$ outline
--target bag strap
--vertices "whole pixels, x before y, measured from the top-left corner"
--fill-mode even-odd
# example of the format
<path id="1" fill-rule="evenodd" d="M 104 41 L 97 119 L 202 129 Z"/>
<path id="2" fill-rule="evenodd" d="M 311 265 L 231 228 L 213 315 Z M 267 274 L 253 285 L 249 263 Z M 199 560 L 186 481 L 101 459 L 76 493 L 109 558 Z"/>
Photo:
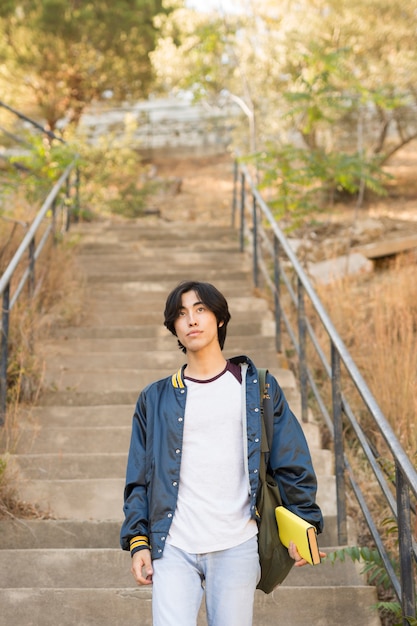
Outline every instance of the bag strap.
<path id="1" fill-rule="evenodd" d="M 265 391 L 266 375 L 268 370 L 265 368 L 257 368 L 258 376 L 260 395 L 261 426 L 261 449 L 260 472 L 260 477 L 263 483 L 265 482 L 266 476 L 266 466 L 265 455 L 269 453 L 270 445 L 268 440 L 266 427 L 265 422 L 265 414 L 264 407 Z"/>

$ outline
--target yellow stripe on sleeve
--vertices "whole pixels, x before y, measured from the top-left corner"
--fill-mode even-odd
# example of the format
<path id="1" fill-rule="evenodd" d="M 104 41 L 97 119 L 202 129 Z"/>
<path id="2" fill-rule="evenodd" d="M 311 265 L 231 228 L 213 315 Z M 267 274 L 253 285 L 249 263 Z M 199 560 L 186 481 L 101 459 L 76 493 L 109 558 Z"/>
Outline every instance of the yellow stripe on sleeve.
<path id="1" fill-rule="evenodd" d="M 131 551 L 139 547 L 144 547 L 149 548 L 149 541 L 147 537 L 145 536 L 136 536 L 130 540 L 130 549 Z"/>

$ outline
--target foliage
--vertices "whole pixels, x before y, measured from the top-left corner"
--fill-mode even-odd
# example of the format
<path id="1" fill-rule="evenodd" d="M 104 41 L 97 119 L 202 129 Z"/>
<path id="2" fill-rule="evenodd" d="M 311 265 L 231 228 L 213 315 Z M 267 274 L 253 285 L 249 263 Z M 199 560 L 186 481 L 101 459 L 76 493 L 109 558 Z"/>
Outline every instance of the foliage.
<path id="1" fill-rule="evenodd" d="M 110 213 L 132 218 L 140 217 L 143 213 L 148 196 L 153 190 L 152 182 L 147 178 L 147 169 L 137 151 L 130 147 L 128 137 L 119 141 L 109 137 L 102 137 L 99 143 L 94 146 L 84 143 L 80 144 L 82 182 L 80 190 L 82 207 L 93 215 Z"/>
<path id="2" fill-rule="evenodd" d="M 351 193 L 358 193 L 364 186 L 381 191 L 381 167 L 394 152 L 417 137 L 416 117 L 417 95 L 414 86 L 417 79 L 417 52 L 414 38 L 416 15 L 413 0 L 367 0 L 329 0 L 322 2 L 303 0 L 294 4 L 288 0 L 279 3 L 269 0 L 252 3 L 241 1 L 242 10 L 229 15 L 200 14 L 184 9 L 175 11 L 161 21 L 162 37 L 151 56 L 161 88 L 191 90 L 197 98 L 203 96 L 223 107 L 226 100 L 240 100 L 253 115 L 256 133 L 257 152 L 269 151 L 271 145 L 285 153 L 295 146 L 313 152 L 314 169 L 321 163 L 327 169 L 324 177 Z M 247 148 L 247 120 L 242 118 L 239 134 L 235 132 L 235 142 Z M 297 196 L 292 203 L 300 204 Z"/>
<path id="3" fill-rule="evenodd" d="M 326 559 L 335 564 L 337 560 L 344 562 L 348 556 L 354 562 L 362 562 L 364 566 L 361 573 L 366 576 L 369 583 L 387 589 L 391 588 L 391 582 L 385 569 L 383 561 L 378 550 L 365 547 L 352 546 L 339 549 L 327 554 Z M 376 608 L 385 613 L 391 613 L 396 621 L 394 626 L 402 626 L 403 622 L 403 618 L 400 603 L 396 601 L 386 602 L 382 601 L 377 603 Z M 415 617 L 407 616 L 406 618 L 410 626 L 417 626 L 417 614 Z M 391 564 L 398 573 L 399 566 L 397 562 L 391 557 Z M 392 520 L 385 520 L 385 524 L 392 525 Z"/>
<path id="4" fill-rule="evenodd" d="M 46 119 L 50 129 L 54 129 L 60 119 L 77 123 L 85 106 L 95 99 L 101 99 L 105 93 L 119 100 L 146 97 L 152 82 L 152 70 L 148 55 L 155 45 L 157 33 L 153 18 L 159 13 L 167 11 L 162 0 L 99 0 L 95 2 L 85 2 L 78 0 L 9 0 L 1 3 L 0 16 L 0 59 L 3 63 L 0 73 L 4 83 L 13 81 L 14 93 L 30 90 L 42 116 Z"/>
<path id="5" fill-rule="evenodd" d="M 334 151 L 326 152 L 320 148 L 308 150 L 288 144 L 279 148 L 267 145 L 265 152 L 255 155 L 254 161 L 261 176 L 260 188 L 267 188 L 271 197 L 269 204 L 278 219 L 291 215 L 293 225 L 308 214 L 333 204 L 335 192 L 354 194 L 358 192 L 362 181 L 376 193 L 384 194 L 385 190 L 382 183 L 389 178 L 378 165 L 378 160 L 374 158 L 366 159 L 363 154 Z"/>
<path id="6" fill-rule="evenodd" d="M 384 566 L 383 561 L 378 551 L 367 547 L 349 546 L 334 551 L 327 554 L 326 559 L 333 563 L 338 560 L 344 562 L 348 556 L 354 562 L 363 562 L 364 566 L 361 573 L 365 575 L 369 583 L 382 586 L 387 589 L 390 585 L 390 580 Z M 395 567 L 393 559 L 390 563 Z"/>
<path id="7" fill-rule="evenodd" d="M 379 610 L 385 613 L 389 613 L 393 615 L 394 619 L 400 621 L 395 621 L 394 626 L 403 626 L 403 618 L 400 603 L 396 602 L 379 602 L 377 606 Z M 408 616 L 404 619 L 406 619 L 409 625 L 410 626 L 417 626 L 417 616 L 415 617 Z"/>
<path id="8" fill-rule="evenodd" d="M 74 147 L 69 144 L 65 144 L 55 140 L 49 140 L 44 137 L 28 134 L 25 141 L 27 149 L 17 156 L 10 157 L 10 163 L 17 167 L 9 170 L 7 185 L 13 187 L 20 186 L 23 182 L 28 200 L 37 201 L 43 197 L 45 193 L 50 191 L 51 187 L 58 179 L 70 163 L 77 159 Z"/>

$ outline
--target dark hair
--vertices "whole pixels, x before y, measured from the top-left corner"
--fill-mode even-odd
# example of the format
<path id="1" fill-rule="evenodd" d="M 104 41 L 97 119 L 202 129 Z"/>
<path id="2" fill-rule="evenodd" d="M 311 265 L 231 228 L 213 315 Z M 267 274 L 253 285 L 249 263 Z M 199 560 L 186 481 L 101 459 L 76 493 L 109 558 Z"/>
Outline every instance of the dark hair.
<path id="1" fill-rule="evenodd" d="M 168 296 L 165 307 L 164 316 L 164 324 L 171 333 L 176 337 L 175 322 L 178 317 L 182 304 L 182 295 L 190 291 L 194 291 L 198 296 L 201 301 L 209 310 L 213 312 L 217 320 L 218 326 L 218 338 L 221 350 L 223 348 L 226 337 L 227 325 L 231 317 L 225 297 L 212 284 L 198 281 L 185 281 L 176 286 Z M 187 349 L 178 341 L 179 348 L 185 353 Z"/>

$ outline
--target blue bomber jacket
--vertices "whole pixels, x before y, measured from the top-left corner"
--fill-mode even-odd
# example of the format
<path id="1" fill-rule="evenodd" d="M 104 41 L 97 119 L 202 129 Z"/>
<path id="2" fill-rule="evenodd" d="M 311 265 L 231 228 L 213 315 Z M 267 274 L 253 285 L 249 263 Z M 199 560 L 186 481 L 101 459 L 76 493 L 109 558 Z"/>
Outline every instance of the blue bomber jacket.
<path id="1" fill-rule="evenodd" d="M 125 518 L 120 533 L 121 548 L 133 552 L 150 547 L 153 560 L 161 557 L 176 507 L 180 475 L 184 420 L 187 391 L 183 378 L 183 368 L 172 376 L 159 380 L 147 386 L 140 394 L 134 412 L 124 494 L 124 510 Z M 264 407 L 265 412 L 273 411 L 273 437 L 267 468 L 278 484 L 284 505 L 314 525 L 320 533 L 323 525 L 322 513 L 316 502 L 317 483 L 307 443 L 300 424 L 290 409 L 283 392 L 275 378 L 268 373 L 266 379 L 267 392 Z M 247 460 L 246 469 L 248 476 L 251 517 L 257 519 L 256 501 L 259 482 L 259 471 L 261 448 L 261 420 L 259 383 L 256 368 L 249 358 L 243 356 L 230 359 L 233 363 L 242 364 L 242 384 L 246 386 L 246 414 Z"/>

